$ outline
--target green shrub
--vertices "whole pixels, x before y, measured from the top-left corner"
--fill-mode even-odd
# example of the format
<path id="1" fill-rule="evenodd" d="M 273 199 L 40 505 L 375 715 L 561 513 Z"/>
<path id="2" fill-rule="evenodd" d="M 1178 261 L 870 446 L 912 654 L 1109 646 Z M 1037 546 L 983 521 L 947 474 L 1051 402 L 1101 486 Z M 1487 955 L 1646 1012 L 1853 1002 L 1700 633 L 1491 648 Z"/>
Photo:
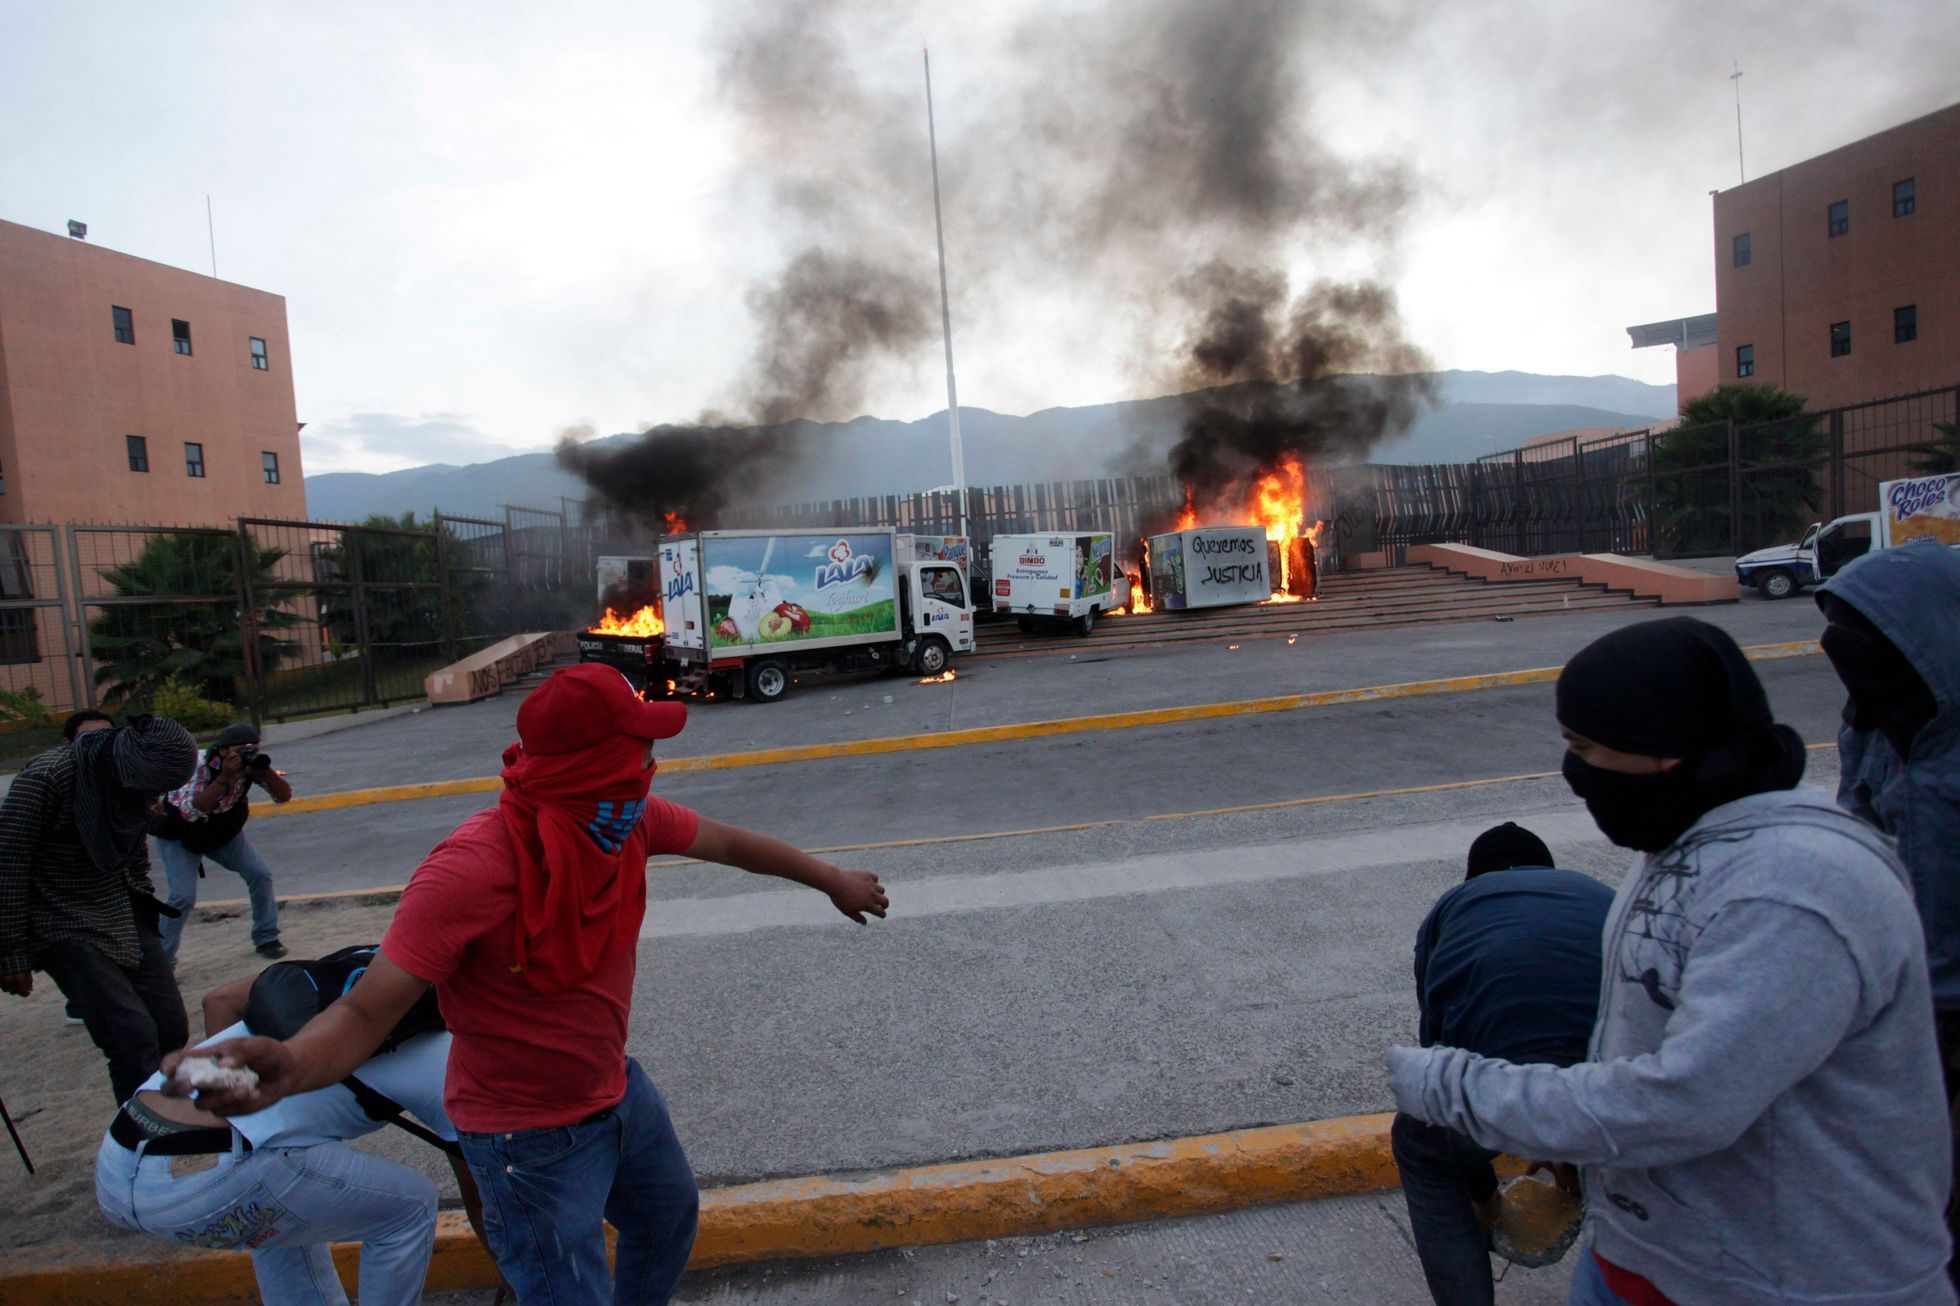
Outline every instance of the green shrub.
<path id="1" fill-rule="evenodd" d="M 231 705 L 212 701 L 201 696 L 195 687 L 172 675 L 157 686 L 151 698 L 150 709 L 153 713 L 170 718 L 194 732 L 218 729 L 233 722 L 237 712 Z"/>
<path id="2" fill-rule="evenodd" d="M 54 718 L 41 699 L 37 688 L 30 686 L 19 692 L 0 689 L 0 726 L 32 726 L 46 724 Z"/>

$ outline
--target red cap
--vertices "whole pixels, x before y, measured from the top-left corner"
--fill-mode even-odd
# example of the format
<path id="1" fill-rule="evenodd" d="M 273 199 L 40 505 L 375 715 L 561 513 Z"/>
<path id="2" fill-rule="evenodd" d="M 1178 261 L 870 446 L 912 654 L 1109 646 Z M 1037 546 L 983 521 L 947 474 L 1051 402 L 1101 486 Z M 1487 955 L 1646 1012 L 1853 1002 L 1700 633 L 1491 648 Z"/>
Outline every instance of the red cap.
<path id="1" fill-rule="evenodd" d="M 526 751 L 543 756 L 569 753 L 585 749 L 619 734 L 652 741 L 680 734 L 686 722 L 686 706 L 677 702 L 644 702 L 621 671 L 596 663 L 581 663 L 557 671 L 527 697 L 517 712 L 516 726 Z"/>

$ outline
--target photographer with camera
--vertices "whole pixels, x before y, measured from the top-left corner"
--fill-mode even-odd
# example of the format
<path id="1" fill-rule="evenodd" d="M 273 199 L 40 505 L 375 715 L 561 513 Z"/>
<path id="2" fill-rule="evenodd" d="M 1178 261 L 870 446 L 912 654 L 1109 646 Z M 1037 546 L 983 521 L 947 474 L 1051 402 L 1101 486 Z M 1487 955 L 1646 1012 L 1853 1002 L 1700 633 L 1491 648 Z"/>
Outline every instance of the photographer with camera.
<path id="1" fill-rule="evenodd" d="M 189 911 L 196 903 L 204 859 L 237 873 L 245 882 L 252 909 L 252 942 L 259 955 L 276 960 L 288 954 L 279 938 L 278 909 L 270 871 L 243 831 L 249 817 L 248 791 L 256 782 L 279 804 L 291 800 L 292 790 L 282 774 L 272 767 L 269 755 L 258 751 L 259 733 L 251 724 L 239 723 L 225 727 L 200 755 L 191 781 L 165 796 L 151 831 L 158 844 L 168 883 L 167 902 L 182 915 L 163 920 L 163 945 L 173 969 Z"/>

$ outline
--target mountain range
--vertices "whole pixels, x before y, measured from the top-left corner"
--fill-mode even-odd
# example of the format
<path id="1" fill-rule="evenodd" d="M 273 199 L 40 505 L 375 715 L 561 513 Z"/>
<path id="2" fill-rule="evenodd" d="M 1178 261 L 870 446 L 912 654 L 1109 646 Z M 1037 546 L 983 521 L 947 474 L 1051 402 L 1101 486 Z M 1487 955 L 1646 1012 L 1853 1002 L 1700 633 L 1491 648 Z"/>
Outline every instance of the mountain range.
<path id="1" fill-rule="evenodd" d="M 1467 461 L 1550 433 L 1578 428 L 1637 428 L 1672 419 L 1676 411 L 1674 388 L 1616 376 L 1574 377 L 1511 372 L 1449 371 L 1432 374 L 1434 402 L 1407 430 L 1369 450 L 1366 461 L 1378 463 L 1442 463 Z M 1186 406 L 1180 396 L 1171 396 L 1009 415 L 962 405 L 960 415 L 969 485 L 984 485 L 1085 478 L 1148 470 L 1149 450 L 1162 447 L 1178 429 Z M 374 514 L 430 513 L 500 519 L 505 504 L 556 509 L 561 498 L 585 498 L 588 487 L 545 450 L 467 465 L 434 464 L 385 473 L 333 472 L 305 477 L 309 514 L 316 521 L 355 521 Z M 792 492 L 778 489 L 769 497 L 778 501 L 805 501 L 925 490 L 951 481 L 944 410 L 911 423 L 863 416 L 844 423 L 798 423 L 798 441 L 807 441 L 813 454 L 796 468 Z M 627 433 L 603 438 L 612 442 L 639 438 Z"/>

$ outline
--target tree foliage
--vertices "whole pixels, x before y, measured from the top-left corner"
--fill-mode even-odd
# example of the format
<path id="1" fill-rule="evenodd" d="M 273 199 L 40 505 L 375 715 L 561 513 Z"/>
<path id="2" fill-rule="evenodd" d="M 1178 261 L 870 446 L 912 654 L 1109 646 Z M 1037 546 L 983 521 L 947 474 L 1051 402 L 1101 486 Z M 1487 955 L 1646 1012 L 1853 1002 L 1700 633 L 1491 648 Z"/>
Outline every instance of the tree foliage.
<path id="1" fill-rule="evenodd" d="M 412 510 L 397 517 L 376 513 L 349 530 L 349 538 L 319 552 L 323 578 L 361 582 L 365 608 L 365 636 L 369 647 L 397 649 L 435 645 L 475 631 L 491 587 L 486 576 L 468 571 L 469 546 L 450 526 L 421 521 Z M 323 598 L 320 619 L 335 642 L 351 648 L 360 644 L 361 626 L 350 591 Z"/>
<path id="2" fill-rule="evenodd" d="M 1653 456 L 1654 514 L 1659 550 L 1679 557 L 1748 550 L 1795 536 L 1817 513 L 1824 497 L 1817 473 L 1828 454 L 1828 438 L 1805 412 L 1804 398 L 1773 386 L 1725 384 L 1682 405 L 1682 425 L 1655 438 Z M 1731 438 L 1735 441 L 1734 466 L 1741 473 L 1732 493 Z"/>
<path id="3" fill-rule="evenodd" d="M 238 702 L 246 670 L 238 537 L 224 532 L 152 535 L 133 561 L 100 569 L 117 598 L 155 601 L 104 606 L 90 624 L 90 646 L 106 704 L 148 705 L 166 682 L 176 681 L 213 702 Z M 256 614 L 256 653 L 262 673 L 298 651 L 297 644 L 281 635 L 298 623 L 298 617 L 263 603 Z M 285 550 L 259 547 L 247 536 L 255 590 L 264 593 Z"/>

